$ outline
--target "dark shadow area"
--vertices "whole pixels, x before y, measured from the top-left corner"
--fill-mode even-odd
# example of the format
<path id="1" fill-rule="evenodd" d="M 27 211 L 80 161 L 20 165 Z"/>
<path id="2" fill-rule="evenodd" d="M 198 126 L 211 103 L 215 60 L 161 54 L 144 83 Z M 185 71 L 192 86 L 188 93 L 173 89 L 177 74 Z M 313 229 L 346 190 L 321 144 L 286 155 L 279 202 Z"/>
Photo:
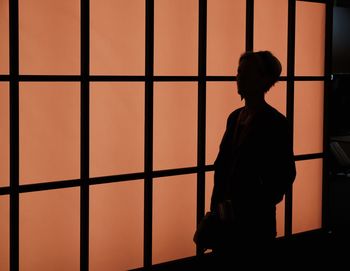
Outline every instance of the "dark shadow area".
<path id="1" fill-rule="evenodd" d="M 339 229 L 331 232 L 327 232 L 322 230 L 318 230 L 296 234 L 290 237 L 284 237 L 276 240 L 275 248 L 267 261 L 258 257 L 250 257 L 237 259 L 238 266 L 234 269 L 224 265 L 214 257 L 213 253 L 208 253 L 201 256 L 188 258 L 156 265 L 149 270 L 162 271 L 160 270 L 173 271 L 222 270 L 303 270 L 306 268 L 331 268 L 331 270 L 347 270 L 350 266 L 350 262 L 348 259 L 348 250 L 350 243 L 350 237 L 347 232 Z M 145 270 L 143 269 L 134 269 L 137 270 Z M 235 256 L 233 253 L 233 260 Z"/>
<path id="2" fill-rule="evenodd" d="M 333 9 L 333 20 L 332 57 L 332 69 L 333 73 L 350 73 L 350 53 L 349 55 L 350 38 L 349 34 L 350 28 L 350 1 L 346 0 L 341 1 L 335 1 L 335 5 Z"/>
<path id="3" fill-rule="evenodd" d="M 339 241 L 341 241 L 341 237 L 347 238 L 349 241 L 350 217 L 350 198 L 349 194 L 350 190 L 350 178 L 343 176 L 333 176 L 329 186 L 330 192 L 330 227 Z M 349 242 L 344 246 L 348 247 L 350 246 L 350 242 Z"/>
<path id="4" fill-rule="evenodd" d="M 350 73 L 346 74 L 344 73 L 342 74 L 333 74 L 332 87 L 329 97 L 329 133 L 331 137 L 340 136 L 350 136 L 350 123 L 349 119 L 350 115 Z"/>
<path id="5" fill-rule="evenodd" d="M 333 74 L 332 87 L 330 94 L 329 121 L 329 155 L 327 158 L 329 169 L 327 182 L 328 192 L 328 217 L 329 229 L 332 231 L 331 238 L 327 245 L 327 250 L 329 254 L 333 254 L 333 261 L 342 261 L 342 256 L 348 249 L 350 245 L 350 73 Z M 350 11 L 348 20 L 350 21 Z"/>

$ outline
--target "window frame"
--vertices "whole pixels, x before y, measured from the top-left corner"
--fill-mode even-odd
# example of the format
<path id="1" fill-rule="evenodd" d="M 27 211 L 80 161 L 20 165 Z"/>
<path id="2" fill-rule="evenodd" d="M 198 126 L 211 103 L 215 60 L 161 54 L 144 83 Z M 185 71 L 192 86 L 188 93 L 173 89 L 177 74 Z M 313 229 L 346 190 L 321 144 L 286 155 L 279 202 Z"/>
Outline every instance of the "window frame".
<path id="1" fill-rule="evenodd" d="M 9 130 L 10 136 L 10 184 L 6 187 L 0 187 L 0 195 L 10 195 L 10 271 L 19 271 L 19 199 L 20 193 L 74 187 L 80 187 L 80 270 L 89 270 L 89 186 L 121 181 L 144 180 L 144 252 L 143 267 L 152 267 L 152 236 L 153 178 L 197 173 L 197 192 L 196 196 L 197 224 L 204 215 L 205 209 L 205 174 L 214 170 L 214 166 L 205 164 L 206 112 L 206 82 L 236 81 L 236 76 L 207 76 L 206 72 L 207 18 L 207 0 L 199 0 L 198 33 L 198 76 L 154 76 L 154 0 L 145 0 L 145 75 L 90 75 L 90 0 L 80 1 L 80 43 L 81 49 L 80 66 L 80 75 L 19 75 L 19 0 L 9 0 L 9 74 L 0 74 L 0 81 L 9 82 L 10 126 Z M 19 82 L 80 82 L 80 90 L 81 117 L 80 126 L 80 178 L 72 180 L 58 180 L 53 182 L 21 185 L 19 184 Z M 89 171 L 90 149 L 89 145 L 90 137 L 89 133 L 90 123 L 90 83 L 95 81 L 112 82 L 145 82 L 144 171 L 118 175 L 90 178 Z M 154 171 L 153 166 L 153 116 L 154 82 L 198 82 L 197 135 L 197 165 L 193 167 L 178 168 Z M 328 216 L 327 163 L 326 159 L 328 150 L 328 114 L 327 110 L 328 92 L 331 82 L 331 71 L 332 1 L 320 0 L 302 0 L 306 2 L 322 3 L 326 5 L 325 46 L 325 71 L 324 76 L 295 76 L 295 27 L 296 5 L 296 0 L 288 0 L 288 37 L 287 60 L 287 74 L 279 79 L 287 83 L 287 117 L 290 121 L 291 131 L 293 131 L 294 103 L 294 81 L 324 81 L 324 104 L 323 152 L 296 155 L 294 160 L 299 161 L 323 158 L 323 176 L 322 185 L 323 189 L 322 206 L 322 228 L 329 225 Z M 253 50 L 254 34 L 254 0 L 246 0 L 246 50 Z M 292 205 L 293 195 L 291 187 L 285 198 L 285 236 L 292 236 Z"/>

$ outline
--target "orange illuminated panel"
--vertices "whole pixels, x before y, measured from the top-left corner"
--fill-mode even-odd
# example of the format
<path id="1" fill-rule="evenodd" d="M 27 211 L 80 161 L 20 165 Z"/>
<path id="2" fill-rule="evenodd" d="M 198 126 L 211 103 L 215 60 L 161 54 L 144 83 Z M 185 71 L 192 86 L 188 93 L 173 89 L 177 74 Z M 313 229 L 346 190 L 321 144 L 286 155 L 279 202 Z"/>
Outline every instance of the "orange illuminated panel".
<path id="1" fill-rule="evenodd" d="M 284 236 L 285 218 L 285 198 L 283 198 L 283 199 L 280 203 L 276 205 L 276 226 L 277 236 L 275 237 L 280 237 Z"/>
<path id="2" fill-rule="evenodd" d="M 266 102 L 272 106 L 285 116 L 286 114 L 286 106 L 287 102 L 286 93 L 286 82 L 281 81 L 277 83 L 265 94 L 265 98 Z"/>
<path id="3" fill-rule="evenodd" d="M 176 83 L 160 82 L 154 84 L 154 169 L 163 169 L 195 166 L 197 157 L 197 83 L 192 83 L 188 82 L 182 83 Z"/>
<path id="4" fill-rule="evenodd" d="M 214 184 L 214 172 L 206 172 L 205 179 L 206 177 L 205 184 L 205 212 L 211 211 L 210 210 L 211 198 L 213 190 Z"/>
<path id="5" fill-rule="evenodd" d="M 10 256 L 9 251 L 10 244 L 9 243 L 10 228 L 9 223 L 10 214 L 9 213 L 9 196 L 0 196 L 0 250 L 0 270 L 2 270 L 6 271 L 10 270 L 9 261 Z"/>
<path id="6" fill-rule="evenodd" d="M 93 271 L 106 270 L 129 270 L 143 266 L 143 206 L 144 202 L 143 195 L 143 181 L 138 180 L 119 183 L 95 185 L 90 187 L 90 235 L 89 270 Z"/>
<path id="7" fill-rule="evenodd" d="M 198 0 L 154 0 L 154 71 L 155 75 L 196 75 L 198 70 Z"/>
<path id="8" fill-rule="evenodd" d="M 139 0 L 127 1 L 123 0 L 90 0 L 90 57 L 91 55 L 90 66 L 91 74 L 124 75 L 143 75 L 145 68 L 145 7 L 145 0 Z"/>
<path id="9" fill-rule="evenodd" d="M 19 0 L 19 68 L 20 74 L 80 74 L 80 1 L 74 0 L 33 0 L 29 1 L 25 0 Z"/>
<path id="10" fill-rule="evenodd" d="M 215 160 L 219 150 L 219 146 L 222 138 L 225 131 L 228 117 L 231 112 L 240 107 L 244 106 L 244 102 L 240 98 L 237 92 L 237 87 L 236 82 L 207 82 L 207 95 L 206 99 L 207 103 L 206 114 L 206 164 L 213 164 Z"/>
<path id="11" fill-rule="evenodd" d="M 296 1 L 296 23 L 295 46 L 295 74 L 297 75 L 324 76 L 325 40 L 325 24 L 326 4 Z"/>
<path id="12" fill-rule="evenodd" d="M 71 188 L 67 189 L 55 190 L 26 193 L 20 195 L 19 240 L 19 254 L 20 260 L 19 262 L 20 270 L 26 271 L 49 270 L 69 270 L 75 271 L 80 269 L 80 205 L 80 192 L 79 188 Z"/>
<path id="13" fill-rule="evenodd" d="M 282 75 L 286 75 L 287 71 L 287 53 L 288 9 L 288 0 L 254 0 L 254 51 L 265 50 L 269 50 L 282 62 Z"/>
<path id="14" fill-rule="evenodd" d="M 231 76 L 236 74 L 238 66 L 238 61 L 240 56 L 245 50 L 246 10 L 246 0 L 208 0 L 207 3 L 207 75 L 220 75 Z"/>
<path id="15" fill-rule="evenodd" d="M 4 1 L 0 1 L 0 74 L 9 74 L 9 4 L 8 0 L 2 0 Z"/>
<path id="16" fill-rule="evenodd" d="M 5 82 L 0 82 L 0 186 L 9 186 L 9 146 L 10 142 L 9 137 L 9 84 Z"/>
<path id="17" fill-rule="evenodd" d="M 90 111 L 90 175 L 94 177 L 97 176 L 112 175 L 124 173 L 139 172 L 143 171 L 144 139 L 144 83 L 134 82 L 130 83 L 91 82 Z"/>
<path id="18" fill-rule="evenodd" d="M 20 182 L 23 184 L 35 182 L 41 182 L 79 178 L 80 174 L 80 99 L 79 84 L 70 82 L 40 83 L 25 82 L 20 84 L 20 106 L 19 110 L 20 152 Z"/>
<path id="19" fill-rule="evenodd" d="M 294 154 L 298 154 L 319 153 L 323 151 L 323 129 L 324 83 L 322 82 L 305 81 L 301 82 L 295 82 L 294 122 Z"/>
<path id="20" fill-rule="evenodd" d="M 205 177 L 205 213 L 209 211 L 210 211 L 211 197 L 213 189 L 214 183 L 214 176 L 213 172 L 206 172 Z M 209 249 L 205 251 L 205 253 L 209 253 L 213 251 L 210 249 Z"/>
<path id="21" fill-rule="evenodd" d="M 322 159 L 317 159 L 313 160 L 299 161 L 296 163 L 297 169 L 297 174 L 293 189 L 293 214 L 292 233 L 302 232 L 321 228 L 322 212 Z"/>
<path id="22" fill-rule="evenodd" d="M 192 256 L 196 253 L 195 243 L 193 241 L 193 236 L 196 226 L 196 181 L 197 179 L 195 174 L 183 175 L 154 179 L 153 192 L 153 258 L 152 263 L 155 264 Z"/>

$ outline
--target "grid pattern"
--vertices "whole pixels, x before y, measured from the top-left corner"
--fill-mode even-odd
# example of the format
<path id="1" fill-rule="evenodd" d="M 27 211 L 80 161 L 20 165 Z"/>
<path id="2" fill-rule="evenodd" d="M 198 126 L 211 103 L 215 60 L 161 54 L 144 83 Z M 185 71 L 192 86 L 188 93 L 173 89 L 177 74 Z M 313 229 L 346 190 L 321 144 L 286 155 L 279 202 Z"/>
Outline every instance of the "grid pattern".
<path id="1" fill-rule="evenodd" d="M 35 192 L 53 190 L 49 193 L 69 188 L 68 198 L 80 198 L 80 202 L 74 202 L 75 214 L 80 213 L 80 229 L 74 229 L 80 232 L 80 263 L 75 264 L 82 270 L 88 270 L 91 246 L 90 237 L 91 214 L 95 211 L 90 207 L 95 195 L 100 187 L 122 182 L 129 183 L 143 181 L 142 189 L 136 187 L 136 195 L 143 194 L 143 262 L 138 264 L 148 267 L 158 261 L 154 259 L 154 239 L 154 219 L 155 201 L 159 196 L 156 191 L 166 191 L 166 188 L 155 186 L 155 182 L 164 183 L 167 179 L 186 174 L 195 180 L 196 218 L 197 223 L 204 214 L 207 194 L 206 180 L 213 169 L 212 164 L 207 162 L 207 107 L 210 84 L 236 82 L 235 76 L 210 73 L 208 52 L 211 48 L 208 39 L 208 14 L 212 12 L 213 2 L 209 0 L 191 1 L 198 11 L 197 68 L 189 67 L 190 72 L 182 74 L 167 72 L 163 74 L 157 70 L 159 66 L 156 50 L 158 41 L 155 36 L 155 13 L 159 7 L 157 0 L 148 0 L 144 1 L 145 33 L 144 68 L 133 74 L 116 74 L 111 75 L 97 74 L 91 71 L 91 52 L 95 38 L 91 39 L 93 33 L 89 26 L 91 21 L 91 8 L 95 2 L 82 0 L 78 8 L 80 12 L 80 74 L 27 74 L 20 66 L 20 53 L 19 24 L 21 17 L 18 6 L 26 1 L 10 0 L 9 5 L 9 69 L 0 75 L 1 83 L 9 84 L 9 131 L 10 137 L 9 184 L 0 187 L 0 197 L 9 200 L 9 216 L 10 270 L 19 270 L 21 220 L 19 211 L 24 212 L 27 205 L 26 192 Z M 20 106 L 22 89 L 34 82 L 77 85 L 79 94 L 75 99 L 79 99 L 80 109 L 78 122 L 80 127 L 79 140 L 80 153 L 78 162 L 80 169 L 76 178 L 53 178 L 44 177 L 43 181 L 32 183 L 22 183 L 20 156 L 21 139 L 20 120 L 21 122 Z M 128 172 L 98 176 L 93 173 L 91 161 L 92 141 L 91 125 L 93 124 L 92 115 L 95 91 L 103 82 L 108 82 L 140 84 L 144 91 L 143 169 L 132 173 Z M 288 0 L 287 6 L 287 47 L 285 59 L 286 74 L 281 77 L 281 82 L 286 84 L 286 96 L 285 113 L 291 124 L 291 131 L 295 131 L 296 102 L 298 93 L 297 86 L 306 83 L 323 83 L 324 89 L 328 90 L 330 74 L 330 47 L 329 38 L 331 34 L 331 1 L 300 1 Z M 196 162 L 187 167 L 182 165 L 173 167 L 171 165 L 159 166 L 155 163 L 156 149 L 155 132 L 158 114 L 157 99 L 158 89 L 167 84 L 172 84 L 175 82 L 192 85 L 196 92 L 197 101 L 196 116 L 196 156 L 192 159 Z M 301 3 L 308 3 L 326 7 L 326 27 L 324 68 L 320 71 L 300 70 L 301 65 L 296 57 L 299 49 L 297 35 L 304 27 L 298 24 L 298 10 L 302 10 Z M 258 49 L 255 45 L 256 31 L 255 21 L 258 7 L 263 1 L 246 0 L 242 2 L 245 8 L 244 50 Z M 317 146 L 305 152 L 301 151 L 296 153 L 296 159 L 300 165 L 301 171 L 304 166 L 303 162 L 322 162 L 324 172 L 327 165 L 323 159 L 327 134 L 323 133 L 322 147 Z M 285 208 L 284 235 L 293 234 L 293 221 L 295 205 L 292 188 L 285 197 Z M 323 209 L 323 226 L 327 226 L 327 211 Z M 326 117 L 319 132 L 327 131 L 327 122 Z M 323 183 L 323 205 L 327 199 L 326 187 Z M 309 229 L 299 228 L 295 231 L 301 231 Z M 327 90 L 323 96 L 327 100 Z"/>

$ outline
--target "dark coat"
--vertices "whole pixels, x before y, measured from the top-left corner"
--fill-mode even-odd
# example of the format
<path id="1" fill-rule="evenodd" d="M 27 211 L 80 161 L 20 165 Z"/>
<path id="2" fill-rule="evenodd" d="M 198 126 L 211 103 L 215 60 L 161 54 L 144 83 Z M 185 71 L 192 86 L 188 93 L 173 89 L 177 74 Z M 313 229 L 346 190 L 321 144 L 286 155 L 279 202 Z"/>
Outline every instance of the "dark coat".
<path id="1" fill-rule="evenodd" d="M 241 140 L 237 142 L 238 117 L 243 107 L 233 111 L 228 117 L 226 130 L 221 142 L 219 152 L 214 164 L 214 186 L 211 201 L 211 211 L 216 210 L 219 203 L 227 199 L 231 200 L 235 224 L 239 231 L 251 235 L 257 235 L 276 236 L 276 204 L 282 201 L 284 195 L 295 179 L 296 173 L 292 140 L 289 132 L 287 118 L 272 107 L 267 105 L 254 116 L 249 126 L 242 135 Z"/>

